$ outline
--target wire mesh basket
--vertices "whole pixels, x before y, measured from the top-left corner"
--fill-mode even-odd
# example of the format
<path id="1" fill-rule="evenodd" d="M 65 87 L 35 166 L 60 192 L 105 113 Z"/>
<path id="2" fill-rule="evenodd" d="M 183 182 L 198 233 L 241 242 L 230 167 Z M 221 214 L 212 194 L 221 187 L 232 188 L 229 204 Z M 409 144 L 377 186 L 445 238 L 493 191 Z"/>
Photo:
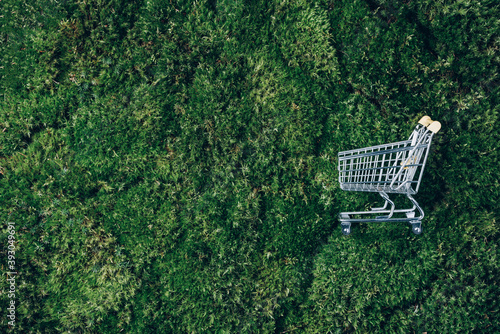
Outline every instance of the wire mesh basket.
<path id="1" fill-rule="evenodd" d="M 412 196 L 418 192 L 433 136 L 440 130 L 441 126 L 439 122 L 431 120 L 429 116 L 424 116 L 418 123 L 408 140 L 363 148 L 340 152 L 338 154 L 339 163 L 338 165 L 340 186 L 342 190 L 353 191 L 378 192 L 385 201 L 384 207 L 373 208 L 369 211 L 343 212 L 339 214 L 343 234 L 349 235 L 352 222 L 408 222 L 412 226 L 412 230 L 415 234 L 419 234 L 423 231 L 421 222 L 425 213 Z M 396 209 L 394 203 L 389 197 L 388 193 L 405 194 L 414 206 L 409 209 Z M 407 217 L 399 218 L 392 218 L 395 213 L 404 213 Z M 372 215 L 368 218 L 353 218 L 353 216 L 362 216 L 364 215 Z M 415 217 L 416 209 L 419 213 L 419 217 Z"/>

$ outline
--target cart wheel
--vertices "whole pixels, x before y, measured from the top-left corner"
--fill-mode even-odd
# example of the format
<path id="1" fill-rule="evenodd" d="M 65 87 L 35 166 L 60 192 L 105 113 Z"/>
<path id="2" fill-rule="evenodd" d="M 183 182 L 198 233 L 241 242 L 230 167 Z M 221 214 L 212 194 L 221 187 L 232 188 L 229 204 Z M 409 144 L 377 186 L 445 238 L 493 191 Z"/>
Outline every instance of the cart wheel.
<path id="1" fill-rule="evenodd" d="M 342 234 L 347 236 L 348 235 L 350 234 L 351 230 L 350 231 L 351 223 L 341 223 Z"/>
<path id="2" fill-rule="evenodd" d="M 412 228 L 412 232 L 417 235 L 420 235 L 422 232 L 422 225 L 421 221 L 411 221 L 410 223 Z"/>

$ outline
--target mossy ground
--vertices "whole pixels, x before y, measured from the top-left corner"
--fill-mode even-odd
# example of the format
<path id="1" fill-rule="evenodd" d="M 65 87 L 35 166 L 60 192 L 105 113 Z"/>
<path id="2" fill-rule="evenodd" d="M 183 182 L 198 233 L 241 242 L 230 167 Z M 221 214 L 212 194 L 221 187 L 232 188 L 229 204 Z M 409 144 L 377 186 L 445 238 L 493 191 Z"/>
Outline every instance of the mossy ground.
<path id="1" fill-rule="evenodd" d="M 17 314 L 16 327 L 10 329 L 3 314 L 2 327 L 6 332 L 39 333 L 303 333 L 499 333 L 499 250 L 498 246 L 499 154 L 499 6 L 496 1 L 373 0 L 327 1 L 183 1 L 165 0 L 133 1 L 117 0 L 105 1 L 5 0 L 0 2 L 0 201 L 2 259 L 7 257 L 7 223 L 16 222 Z M 360 209 L 380 203 L 376 194 L 344 192 L 338 188 L 337 151 L 403 140 L 424 114 L 442 122 L 442 129 L 435 137 L 420 192 L 415 196 L 426 212 L 423 235 L 414 236 L 407 224 L 355 224 L 351 237 L 342 237 L 336 216 L 341 210 Z M 0 304 L 3 311 L 10 299 L 2 292 Z M 1 284 L 7 288 L 6 275 L 2 275 Z"/>

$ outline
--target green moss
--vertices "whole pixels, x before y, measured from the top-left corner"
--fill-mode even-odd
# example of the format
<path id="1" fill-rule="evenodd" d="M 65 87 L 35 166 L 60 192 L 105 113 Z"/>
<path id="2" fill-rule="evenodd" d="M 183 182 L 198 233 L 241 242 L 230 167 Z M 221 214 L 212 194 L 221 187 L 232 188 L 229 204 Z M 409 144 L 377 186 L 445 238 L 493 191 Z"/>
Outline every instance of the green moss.
<path id="1" fill-rule="evenodd" d="M 110 1 L 60 2 L 45 0 L 25 2 L 0 1 L 0 205 L 2 254 L 7 255 L 7 222 L 16 222 L 18 286 L 16 327 L 6 332 L 245 333 L 498 332 L 498 228 L 496 222 L 498 195 L 498 31 L 499 6 L 493 1 L 395 1 L 391 0 L 321 1 Z M 443 123 L 442 130 L 435 137 L 418 199 L 425 211 L 424 234 L 415 237 L 403 224 L 359 224 L 348 238 L 341 236 L 336 216 L 339 211 L 376 205 L 376 194 L 341 192 L 337 180 L 337 151 L 406 139 L 420 117 L 427 114 Z M 0 295 L 0 305 L 5 308 L 10 299 Z"/>

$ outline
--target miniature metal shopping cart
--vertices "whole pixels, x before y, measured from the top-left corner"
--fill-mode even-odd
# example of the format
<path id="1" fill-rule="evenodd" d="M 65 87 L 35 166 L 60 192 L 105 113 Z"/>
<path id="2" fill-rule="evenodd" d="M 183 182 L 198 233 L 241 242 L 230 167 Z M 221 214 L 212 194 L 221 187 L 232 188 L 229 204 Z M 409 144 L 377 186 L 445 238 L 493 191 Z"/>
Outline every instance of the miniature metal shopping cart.
<path id="1" fill-rule="evenodd" d="M 350 234 L 351 223 L 364 222 L 408 222 L 412 227 L 412 232 L 419 235 L 422 231 L 422 221 L 425 213 L 412 196 L 418 192 L 433 136 L 440 130 L 441 126 L 439 122 L 431 120 L 429 116 L 423 116 L 408 140 L 387 144 L 346 151 L 339 152 L 339 175 L 340 189 L 348 191 L 378 192 L 385 201 L 384 207 L 373 208 L 369 211 L 343 212 L 338 215 L 341 223 L 342 233 L 346 235 Z M 395 209 L 395 203 L 389 199 L 388 193 L 405 194 L 414 206 L 409 209 Z M 369 218 L 352 218 L 364 215 L 369 215 Z M 394 218 L 395 213 L 398 217 L 404 213 L 406 217 Z M 414 216 L 417 209 L 420 216 Z"/>

